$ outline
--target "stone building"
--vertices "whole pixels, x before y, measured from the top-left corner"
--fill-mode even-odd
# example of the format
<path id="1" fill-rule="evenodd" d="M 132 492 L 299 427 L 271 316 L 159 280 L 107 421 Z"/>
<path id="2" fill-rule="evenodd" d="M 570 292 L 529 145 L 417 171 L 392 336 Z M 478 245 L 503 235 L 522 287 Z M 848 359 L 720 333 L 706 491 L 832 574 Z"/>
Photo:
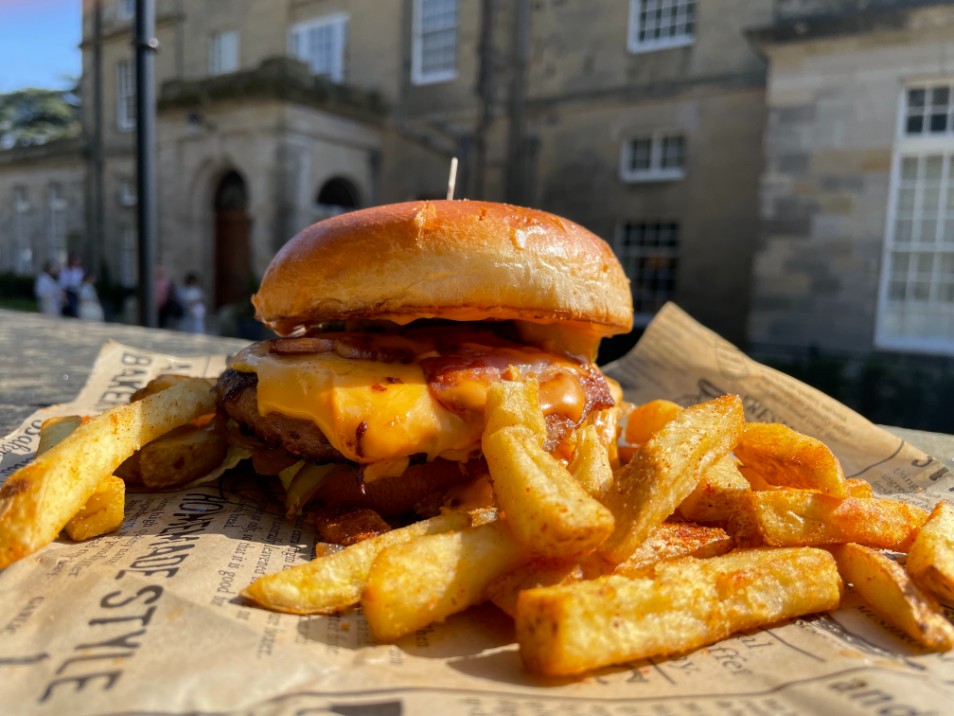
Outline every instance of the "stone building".
<path id="1" fill-rule="evenodd" d="M 789 0 L 777 2 L 774 23 L 748 34 L 768 62 L 766 89 L 765 170 L 761 180 L 761 235 L 753 272 L 753 296 L 748 333 L 750 349 L 762 354 L 798 354 L 811 347 L 824 354 L 849 357 L 891 353 L 949 355 L 954 353 L 954 7 L 950 2 Z"/>
<path id="2" fill-rule="evenodd" d="M 275 250 L 300 228 L 330 213 L 377 203 L 445 195 L 450 157 L 460 158 L 456 196 L 533 205 L 577 220 L 613 243 L 631 278 L 639 326 L 664 302 L 671 299 L 731 340 L 744 343 L 752 260 L 758 234 L 758 191 L 765 120 L 765 61 L 743 35 L 746 28 L 768 26 L 774 18 L 772 0 L 534 0 L 220 0 L 216 2 L 156 0 L 158 51 L 156 57 L 159 260 L 174 277 L 197 268 L 214 308 L 244 301 Z M 85 208 L 74 232 L 87 261 L 130 287 L 136 283 L 135 100 L 131 0 L 83 0 L 83 139 L 75 184 Z M 8 221 L 15 194 L 9 177 L 44 170 L 25 156 L 0 158 L 0 222 Z M 10 251 L 11 233 L 0 233 L 0 261 Z M 34 242 L 34 270 L 43 250 Z"/>

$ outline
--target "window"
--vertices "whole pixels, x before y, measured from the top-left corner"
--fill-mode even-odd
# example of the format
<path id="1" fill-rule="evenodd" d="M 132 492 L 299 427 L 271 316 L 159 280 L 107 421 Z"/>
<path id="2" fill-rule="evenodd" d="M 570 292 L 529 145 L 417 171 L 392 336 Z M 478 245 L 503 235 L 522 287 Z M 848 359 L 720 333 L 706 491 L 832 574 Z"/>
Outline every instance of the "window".
<path id="1" fill-rule="evenodd" d="M 13 223 L 14 245 L 13 270 L 19 274 L 28 274 L 33 272 L 33 254 L 28 227 L 30 207 L 26 187 L 15 187 L 13 197 Z"/>
<path id="2" fill-rule="evenodd" d="M 290 33 L 290 53 L 305 62 L 314 74 L 326 76 L 335 82 L 343 82 L 345 74 L 345 57 L 348 17 L 345 13 L 326 16 L 300 23 L 292 27 Z"/>
<path id="3" fill-rule="evenodd" d="M 877 320 L 876 342 L 879 347 L 954 354 L 954 126 L 952 122 L 954 82 L 914 86 L 907 89 L 901 101 L 898 136 L 895 147 Z"/>
<path id="4" fill-rule="evenodd" d="M 415 0 L 414 9 L 412 55 L 412 81 L 416 84 L 434 83 L 453 79 L 457 73 L 456 56 L 457 52 L 458 0 Z"/>
<path id="5" fill-rule="evenodd" d="M 692 44 L 694 37 L 696 6 L 695 0 L 631 0 L 628 34 L 628 47 L 631 52 L 644 52 L 683 46 Z"/>
<path id="6" fill-rule="evenodd" d="M 239 68 L 239 33 L 235 31 L 215 33 L 211 38 L 209 50 L 209 65 L 208 70 L 210 75 L 219 75 L 234 72 Z"/>
<path id="7" fill-rule="evenodd" d="M 657 221 L 653 222 L 629 222 L 623 225 L 618 237 L 616 250 L 621 263 L 631 282 L 636 326 L 645 326 L 657 311 L 668 301 L 674 298 L 677 276 L 679 228 L 676 222 Z"/>
<path id="8" fill-rule="evenodd" d="M 135 128 L 136 121 L 135 110 L 135 89 L 134 66 L 133 62 L 129 60 L 121 60 L 117 67 L 117 127 L 123 131 L 129 131 Z"/>
<path id="9" fill-rule="evenodd" d="M 52 182 L 48 187 L 47 200 L 48 219 L 47 224 L 47 258 L 57 260 L 62 263 L 65 258 L 66 234 L 65 222 L 66 204 L 60 185 Z"/>
<path id="10" fill-rule="evenodd" d="M 624 181 L 665 181 L 681 179 L 685 176 L 685 139 L 682 134 L 670 133 L 655 133 L 650 135 L 636 137 L 624 143 L 622 151 L 620 175 Z"/>

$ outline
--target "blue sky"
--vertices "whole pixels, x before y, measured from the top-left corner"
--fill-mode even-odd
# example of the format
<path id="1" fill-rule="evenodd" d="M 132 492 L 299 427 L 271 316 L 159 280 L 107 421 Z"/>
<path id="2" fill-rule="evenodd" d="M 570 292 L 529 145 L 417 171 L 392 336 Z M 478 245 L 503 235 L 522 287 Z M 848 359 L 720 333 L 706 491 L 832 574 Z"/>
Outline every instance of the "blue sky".
<path id="1" fill-rule="evenodd" d="M 81 56 L 78 46 L 81 40 L 81 0 L 0 0 L 0 93 L 31 87 L 54 88 L 59 89 L 69 86 L 64 76 L 78 77 L 81 70 Z"/>

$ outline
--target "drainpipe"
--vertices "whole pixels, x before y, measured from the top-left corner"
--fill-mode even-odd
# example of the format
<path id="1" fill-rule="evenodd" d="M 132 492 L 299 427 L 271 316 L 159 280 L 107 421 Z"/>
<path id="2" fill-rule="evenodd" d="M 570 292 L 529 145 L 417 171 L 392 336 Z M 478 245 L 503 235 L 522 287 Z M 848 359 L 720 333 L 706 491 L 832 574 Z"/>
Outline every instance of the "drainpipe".
<path id="1" fill-rule="evenodd" d="M 104 225 L 105 209 L 103 127 L 104 117 L 103 102 L 102 15 L 102 4 L 98 2 L 93 5 L 93 45 L 92 49 L 93 115 L 93 132 L 91 149 L 92 191 L 91 222 L 92 237 L 87 236 L 87 258 L 92 272 L 99 273 L 101 269 L 100 262 L 103 255 L 101 249 L 105 239 L 105 229 Z"/>
<path id="2" fill-rule="evenodd" d="M 512 53 L 513 57 L 510 96 L 510 119 L 508 143 L 508 157 L 506 183 L 506 196 L 508 202 L 519 205 L 526 204 L 527 157 L 526 128 L 526 76 L 529 46 L 530 8 L 529 0 L 517 0 L 514 5 L 514 31 Z"/>
<path id="3" fill-rule="evenodd" d="M 153 274 L 156 262 L 156 232 L 157 227 L 155 166 L 156 144 L 156 105 L 154 67 L 155 53 L 158 47 L 158 41 L 155 36 L 155 0 L 136 0 L 134 39 L 136 79 L 136 129 L 137 187 L 138 272 L 139 280 L 138 295 L 140 324 L 147 327 L 154 327 L 158 325 Z"/>

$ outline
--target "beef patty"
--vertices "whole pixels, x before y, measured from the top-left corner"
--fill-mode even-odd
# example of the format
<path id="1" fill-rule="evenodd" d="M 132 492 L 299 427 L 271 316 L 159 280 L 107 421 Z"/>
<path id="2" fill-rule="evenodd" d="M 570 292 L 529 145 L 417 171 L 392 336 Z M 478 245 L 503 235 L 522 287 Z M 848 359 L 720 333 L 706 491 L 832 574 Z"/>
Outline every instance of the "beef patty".
<path id="1" fill-rule="evenodd" d="M 217 400 L 221 410 L 229 417 L 233 419 L 247 432 L 252 434 L 270 448 L 280 447 L 299 458 L 321 462 L 338 462 L 347 459 L 331 445 L 318 427 L 310 421 L 288 417 L 274 412 L 264 416 L 259 414 L 256 394 L 258 379 L 256 374 L 227 369 L 221 375 L 216 386 Z"/>

